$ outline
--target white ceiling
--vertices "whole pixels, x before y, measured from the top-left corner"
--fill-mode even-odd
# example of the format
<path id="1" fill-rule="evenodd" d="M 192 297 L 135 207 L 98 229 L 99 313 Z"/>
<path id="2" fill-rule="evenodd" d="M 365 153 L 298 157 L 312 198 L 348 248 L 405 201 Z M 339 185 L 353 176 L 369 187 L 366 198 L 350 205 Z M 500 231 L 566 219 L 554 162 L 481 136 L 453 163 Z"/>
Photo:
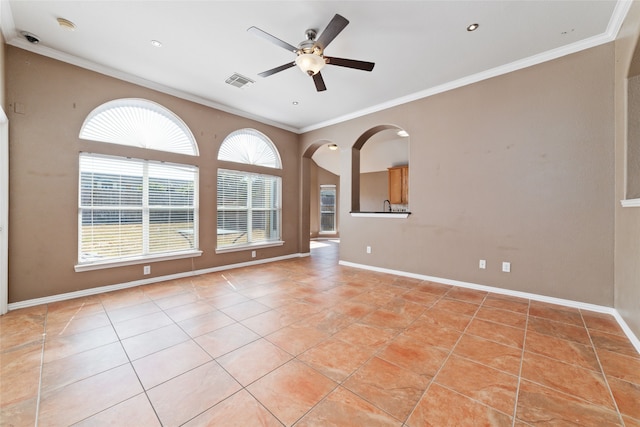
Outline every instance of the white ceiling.
<path id="1" fill-rule="evenodd" d="M 602 0 L 418 1 L 188 1 L 0 0 L 0 25 L 7 44 L 16 46 L 217 108 L 297 132 L 307 131 L 554 58 L 613 40 L 631 3 Z M 321 71 L 328 91 L 317 93 L 311 79 L 296 67 L 265 78 L 258 77 L 258 73 L 294 60 L 294 54 L 245 31 L 253 25 L 295 46 L 302 41 L 307 28 L 322 30 L 337 12 L 351 22 L 326 49 L 325 55 L 375 62 L 375 68 L 369 72 L 328 65 Z M 253 85 L 240 89 L 224 83 L 234 73 L 239 73 L 256 81 Z M 56 20 L 60 16 L 77 24 L 74 32 L 63 30 Z M 41 38 L 39 45 L 30 44 L 20 34 L 21 30 L 30 32 Z M 467 32 L 466 27 L 473 22 L 481 25 L 475 32 Z M 161 40 L 163 47 L 152 47 L 150 40 Z"/>

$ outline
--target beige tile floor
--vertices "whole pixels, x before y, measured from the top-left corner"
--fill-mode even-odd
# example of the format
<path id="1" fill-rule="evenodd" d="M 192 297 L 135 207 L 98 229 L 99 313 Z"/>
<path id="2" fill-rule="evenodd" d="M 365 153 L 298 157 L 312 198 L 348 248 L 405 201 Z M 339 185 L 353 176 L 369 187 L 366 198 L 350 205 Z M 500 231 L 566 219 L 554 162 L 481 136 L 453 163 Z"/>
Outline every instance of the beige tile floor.
<path id="1" fill-rule="evenodd" d="M 640 356 L 611 316 L 581 310 L 351 268 L 337 265 L 336 243 L 320 242 L 309 257 L 155 284 L 68 301 L 13 311 L 1 317 L 0 426 L 101 426 L 283 426 L 536 426 L 540 425 L 607 426 L 640 426 Z"/>

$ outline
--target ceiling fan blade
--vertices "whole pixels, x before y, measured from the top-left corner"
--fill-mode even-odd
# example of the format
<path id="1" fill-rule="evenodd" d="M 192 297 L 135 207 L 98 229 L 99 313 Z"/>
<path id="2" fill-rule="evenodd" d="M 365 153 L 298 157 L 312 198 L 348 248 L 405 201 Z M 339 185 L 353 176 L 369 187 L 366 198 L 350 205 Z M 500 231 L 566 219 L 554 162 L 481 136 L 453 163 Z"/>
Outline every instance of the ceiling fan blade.
<path id="1" fill-rule="evenodd" d="M 350 59 L 339 58 L 331 57 L 324 56 L 325 61 L 327 64 L 345 67 L 367 71 L 371 71 L 374 67 L 375 63 L 369 62 Z"/>
<path id="2" fill-rule="evenodd" d="M 291 62 L 274 68 L 257 74 L 261 77 L 267 77 L 276 73 L 283 71 L 296 65 L 295 62 Z"/>
<path id="3" fill-rule="evenodd" d="M 298 51 L 298 48 L 260 29 L 254 26 L 253 26 L 249 28 L 248 27 L 247 31 L 270 42 L 283 48 L 289 51 L 296 52 Z"/>
<path id="4" fill-rule="evenodd" d="M 329 23 L 317 39 L 316 44 L 320 45 L 324 50 L 333 40 L 349 23 L 347 19 L 340 15 L 336 14 Z"/>
<path id="5" fill-rule="evenodd" d="M 312 76 L 316 87 L 317 92 L 325 91 L 326 90 L 326 86 L 324 82 L 323 78 L 320 72 L 319 72 Z"/>

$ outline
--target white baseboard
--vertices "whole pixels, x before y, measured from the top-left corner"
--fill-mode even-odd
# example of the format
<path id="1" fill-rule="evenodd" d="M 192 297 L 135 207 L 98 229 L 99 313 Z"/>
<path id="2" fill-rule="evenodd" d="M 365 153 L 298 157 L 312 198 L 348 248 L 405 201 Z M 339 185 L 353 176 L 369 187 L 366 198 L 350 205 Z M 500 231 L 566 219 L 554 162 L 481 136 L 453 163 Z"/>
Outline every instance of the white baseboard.
<path id="1" fill-rule="evenodd" d="M 570 300 L 530 293 L 506 289 L 466 282 L 407 272 L 377 267 L 368 265 L 349 262 L 340 260 L 340 265 L 395 275 L 429 281 L 482 291 L 511 296 L 575 308 L 601 313 L 609 314 L 614 317 L 638 353 L 640 353 L 640 341 L 633 332 L 615 308 Z"/>
<path id="2" fill-rule="evenodd" d="M 8 304 L 8 309 L 12 310 L 56 302 L 98 294 L 149 284 L 188 277 L 215 272 L 279 261 L 289 259 L 309 256 L 309 253 L 297 253 L 294 254 L 239 263 L 192 271 L 183 272 L 170 275 L 160 276 L 128 282 L 117 284 L 109 285 L 77 291 L 17 302 Z"/>

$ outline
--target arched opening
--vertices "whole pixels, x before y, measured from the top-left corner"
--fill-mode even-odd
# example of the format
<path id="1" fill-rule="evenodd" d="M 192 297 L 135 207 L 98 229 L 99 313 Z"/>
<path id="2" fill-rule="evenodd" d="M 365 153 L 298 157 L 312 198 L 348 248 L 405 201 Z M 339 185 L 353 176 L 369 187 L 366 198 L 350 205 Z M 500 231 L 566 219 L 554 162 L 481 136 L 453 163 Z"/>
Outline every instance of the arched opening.
<path id="1" fill-rule="evenodd" d="M 356 141 L 352 147 L 352 179 L 351 212 L 372 212 L 377 213 L 400 212 L 408 212 L 409 164 L 409 148 L 408 133 L 400 127 L 393 125 L 381 125 L 370 129 L 362 134 Z"/>
<path id="2" fill-rule="evenodd" d="M 339 233 L 338 210 L 338 203 L 340 183 L 340 156 L 339 147 L 332 143 L 323 144 L 316 149 L 311 158 L 310 197 L 310 238 L 338 237 Z"/>
<path id="3" fill-rule="evenodd" d="M 322 140 L 314 143 L 307 148 L 302 156 L 301 179 L 302 184 L 301 209 L 300 251 L 304 253 L 309 252 L 311 239 L 322 238 L 339 239 L 339 209 L 340 187 L 340 148 L 330 141 Z"/>

